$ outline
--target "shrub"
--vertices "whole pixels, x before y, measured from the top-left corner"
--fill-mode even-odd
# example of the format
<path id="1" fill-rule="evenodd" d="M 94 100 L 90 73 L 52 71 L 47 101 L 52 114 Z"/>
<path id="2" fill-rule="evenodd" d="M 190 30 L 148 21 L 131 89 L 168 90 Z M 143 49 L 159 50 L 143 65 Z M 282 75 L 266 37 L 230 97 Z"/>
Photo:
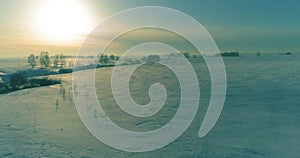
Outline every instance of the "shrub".
<path id="1" fill-rule="evenodd" d="M 57 80 L 45 78 L 35 78 L 27 80 L 25 77 L 25 82 L 19 78 L 21 77 L 19 76 L 15 74 L 16 75 L 11 75 L 12 77 L 11 83 L 7 84 L 8 83 L 0 83 L 0 94 L 8 93 L 14 91 L 22 89 L 33 88 L 35 87 L 46 86 L 57 84 L 60 84 L 61 82 L 61 80 Z"/>
<path id="2" fill-rule="evenodd" d="M 5 93 L 9 91 L 7 84 L 3 83 L 0 82 L 0 94 Z"/>
<path id="3" fill-rule="evenodd" d="M 66 73 L 72 73 L 73 71 L 73 70 L 69 68 L 70 69 L 59 69 L 59 73 L 61 74 Z"/>
<path id="4" fill-rule="evenodd" d="M 54 80 L 46 78 L 37 78 L 33 79 L 30 79 L 29 82 L 30 86 L 33 87 L 46 86 L 55 84 L 59 84 L 62 82 L 59 80 Z"/>

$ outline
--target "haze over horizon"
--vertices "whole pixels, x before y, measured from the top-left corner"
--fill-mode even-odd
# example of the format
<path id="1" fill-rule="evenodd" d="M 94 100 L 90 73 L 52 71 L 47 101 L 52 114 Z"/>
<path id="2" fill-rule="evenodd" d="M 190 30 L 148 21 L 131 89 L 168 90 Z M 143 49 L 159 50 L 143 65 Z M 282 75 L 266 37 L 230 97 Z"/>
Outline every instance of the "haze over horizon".
<path id="1" fill-rule="evenodd" d="M 187 2 L 178 0 L 170 1 L 155 0 L 151 1 L 141 0 L 124 1 L 120 0 L 115 0 L 111 1 L 107 0 L 96 1 L 70 0 L 63 1 L 55 0 L 47 0 L 43 1 L 33 0 L 24 1 L 18 0 L 12 0 L 10 1 L 0 1 L 0 8 L 1 12 L 0 17 L 0 57 L 13 57 L 26 56 L 30 53 L 38 53 L 42 51 L 48 51 L 52 54 L 61 53 L 75 55 L 80 47 L 80 45 L 90 30 L 91 30 L 104 19 L 120 11 L 134 7 L 145 6 L 161 6 L 176 9 L 185 13 L 191 16 L 200 22 L 209 32 L 216 42 L 221 51 L 238 51 L 246 53 L 255 53 L 259 51 L 263 53 L 280 52 L 300 52 L 300 40 L 299 1 L 275 2 L 270 0 L 262 1 L 255 0 L 251 2 L 232 0 L 225 3 L 222 1 L 192 1 Z"/>

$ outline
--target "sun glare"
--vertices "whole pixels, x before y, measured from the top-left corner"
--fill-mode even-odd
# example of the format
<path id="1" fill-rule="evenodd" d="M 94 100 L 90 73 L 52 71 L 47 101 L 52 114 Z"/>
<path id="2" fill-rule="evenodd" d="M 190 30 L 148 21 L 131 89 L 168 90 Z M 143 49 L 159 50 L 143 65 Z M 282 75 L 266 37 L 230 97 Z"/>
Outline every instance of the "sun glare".
<path id="1" fill-rule="evenodd" d="M 73 42 L 79 39 L 83 35 L 88 32 L 91 26 L 91 16 L 88 11 L 86 7 L 77 0 L 49 0 L 47 1 L 40 1 L 44 3 L 38 5 L 35 12 L 34 11 L 33 27 L 38 34 L 49 40 L 56 42 Z"/>

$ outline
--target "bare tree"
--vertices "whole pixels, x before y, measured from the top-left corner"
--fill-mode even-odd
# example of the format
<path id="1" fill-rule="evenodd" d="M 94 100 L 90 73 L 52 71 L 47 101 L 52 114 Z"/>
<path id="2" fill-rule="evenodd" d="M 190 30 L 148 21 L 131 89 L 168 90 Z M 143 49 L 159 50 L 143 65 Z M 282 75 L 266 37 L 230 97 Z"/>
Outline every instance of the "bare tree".
<path id="1" fill-rule="evenodd" d="M 62 69 L 66 64 L 65 56 L 62 54 L 58 55 L 55 55 L 53 58 L 53 65 L 55 68 L 58 67 L 59 64 Z"/>
<path id="2" fill-rule="evenodd" d="M 40 66 L 43 67 L 49 67 L 50 64 L 50 60 L 49 53 L 44 51 L 42 52 L 41 52 L 39 60 L 40 60 Z"/>
<path id="3" fill-rule="evenodd" d="M 59 56 L 59 62 L 61 66 L 61 68 L 65 66 L 66 64 L 65 56 L 62 54 L 60 55 Z"/>
<path id="4" fill-rule="evenodd" d="M 35 68 L 36 64 L 36 59 L 34 54 L 30 54 L 28 57 L 28 62 L 32 68 Z"/>
<path id="5" fill-rule="evenodd" d="M 58 66 L 59 62 L 59 55 L 55 55 L 53 58 L 53 67 L 57 68 L 56 67 Z"/>
<path id="6" fill-rule="evenodd" d="M 71 68 L 72 68 L 74 64 L 72 60 L 71 59 L 68 63 L 68 67 Z"/>

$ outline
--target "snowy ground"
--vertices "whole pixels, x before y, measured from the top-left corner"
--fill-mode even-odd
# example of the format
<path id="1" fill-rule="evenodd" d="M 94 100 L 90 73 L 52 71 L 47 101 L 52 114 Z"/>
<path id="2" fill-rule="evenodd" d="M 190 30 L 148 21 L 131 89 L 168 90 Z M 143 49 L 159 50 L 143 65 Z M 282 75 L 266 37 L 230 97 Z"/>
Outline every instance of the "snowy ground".
<path id="1" fill-rule="evenodd" d="M 71 79 L 71 74 L 50 76 L 54 78 L 62 78 L 64 84 L 18 91 L 7 94 L 0 95 L 0 157 L 80 157 L 84 158 L 91 157 L 181 157 L 216 157 L 229 158 L 233 157 L 266 158 L 280 158 L 284 157 L 295 158 L 299 156 L 300 136 L 300 81 L 299 72 L 300 68 L 299 55 L 295 54 L 291 56 L 263 55 L 259 57 L 252 55 L 246 55 L 235 58 L 224 58 L 227 72 L 228 87 L 226 100 L 222 114 L 218 122 L 211 132 L 204 138 L 197 137 L 201 122 L 209 101 L 210 83 L 205 64 L 193 64 L 199 75 L 201 96 L 199 109 L 196 118 L 188 130 L 177 140 L 164 148 L 150 152 L 142 153 L 127 153 L 109 147 L 95 139 L 83 125 L 76 111 L 70 89 Z M 171 91 L 166 106 L 157 116 L 146 119 L 139 119 L 120 114 L 119 110 L 112 101 L 111 93 L 108 89 L 110 72 L 112 68 L 97 69 L 96 87 L 99 98 L 103 103 L 103 107 L 109 116 L 114 116 L 112 120 L 124 128 L 138 131 L 151 130 L 161 126 L 167 122 L 176 111 L 178 100 L 178 93 L 176 85 L 163 75 L 168 70 L 160 69 L 154 77 L 165 82 Z M 147 84 L 139 79 L 145 75 L 142 70 L 133 75 L 131 92 L 137 103 L 146 104 L 149 98 L 144 97 L 147 91 Z M 60 92 L 65 89 L 65 96 Z M 58 106 L 55 104 L 58 99 Z"/>
<path id="2" fill-rule="evenodd" d="M 8 73 L 13 73 L 17 71 L 23 70 L 27 68 L 29 68 L 29 66 L 27 62 L 27 58 L 23 57 L 25 58 L 0 58 L 0 75 Z"/>

